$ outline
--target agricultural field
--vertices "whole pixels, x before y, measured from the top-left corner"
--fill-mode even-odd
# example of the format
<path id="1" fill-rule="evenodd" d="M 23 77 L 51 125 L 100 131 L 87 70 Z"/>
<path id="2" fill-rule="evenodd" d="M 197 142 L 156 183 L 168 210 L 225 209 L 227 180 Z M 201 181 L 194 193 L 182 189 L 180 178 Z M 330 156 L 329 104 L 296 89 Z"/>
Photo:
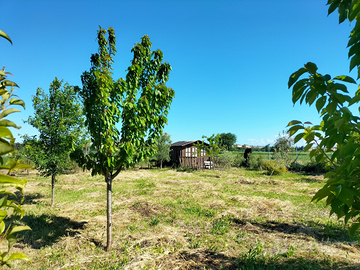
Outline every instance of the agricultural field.
<path id="1" fill-rule="evenodd" d="M 309 152 L 299 151 L 297 152 L 293 151 L 288 153 L 289 160 L 292 162 L 297 162 L 304 165 L 309 162 L 311 162 L 311 160 L 309 156 Z M 255 158 L 261 157 L 265 160 L 270 159 L 272 159 L 273 155 L 273 152 L 265 152 L 255 151 L 250 155 L 253 156 Z M 235 158 L 236 156 L 243 157 L 244 152 L 240 151 L 232 151 L 230 152 Z"/>
<path id="2" fill-rule="evenodd" d="M 87 171 L 60 176 L 56 188 L 56 204 L 54 208 L 50 207 L 51 194 L 50 179 L 41 177 L 34 171 L 18 175 L 27 179 L 25 204 L 26 214 L 22 221 L 33 229 L 18 234 L 19 242 L 15 244 L 13 252 L 23 252 L 31 258 L 31 262 L 18 261 L 13 264 L 13 269 L 360 269 L 360 236 L 350 237 L 343 222 L 329 216 L 329 210 L 323 202 L 315 204 L 310 202 L 313 195 L 324 183 L 323 176 L 288 173 L 272 177 L 261 171 L 254 171 L 241 168 L 232 168 L 224 170 L 181 171 L 166 169 L 135 169 L 122 172 L 113 182 L 113 249 L 109 252 L 105 252 L 106 234 L 106 185 L 101 176 L 91 177 Z"/>

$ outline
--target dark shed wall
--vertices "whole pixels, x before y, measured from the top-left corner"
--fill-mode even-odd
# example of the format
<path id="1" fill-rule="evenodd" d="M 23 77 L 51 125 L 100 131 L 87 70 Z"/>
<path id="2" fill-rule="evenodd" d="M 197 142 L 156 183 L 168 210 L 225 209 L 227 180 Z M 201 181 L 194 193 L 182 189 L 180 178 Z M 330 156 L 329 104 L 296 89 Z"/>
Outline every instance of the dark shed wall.
<path id="1" fill-rule="evenodd" d="M 200 168 L 204 168 L 204 161 L 208 161 L 210 159 L 205 155 L 204 151 L 200 156 L 197 155 L 196 146 L 193 145 L 198 141 L 193 141 L 193 142 L 185 145 L 177 146 L 176 145 L 171 147 L 172 150 L 171 155 L 171 159 L 174 165 L 178 166 L 187 167 Z"/>

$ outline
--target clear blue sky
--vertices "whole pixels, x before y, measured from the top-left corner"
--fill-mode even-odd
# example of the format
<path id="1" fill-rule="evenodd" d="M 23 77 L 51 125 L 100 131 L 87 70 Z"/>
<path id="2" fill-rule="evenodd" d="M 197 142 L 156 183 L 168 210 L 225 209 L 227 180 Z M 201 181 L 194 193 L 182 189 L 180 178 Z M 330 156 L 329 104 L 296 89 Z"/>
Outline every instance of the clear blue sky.
<path id="1" fill-rule="evenodd" d="M 52 80 L 57 77 L 74 85 L 81 85 L 80 75 L 90 67 L 90 56 L 97 51 L 96 34 L 99 25 L 103 28 L 114 27 L 117 40 L 117 53 L 114 66 L 114 78 L 125 77 L 125 69 L 129 66 L 132 56 L 130 51 L 134 44 L 145 34 L 150 37 L 154 50 L 159 48 L 163 51 L 165 60 L 173 66 L 168 86 L 174 88 L 176 96 L 172 104 L 165 130 L 171 135 L 172 141 L 201 139 L 203 135 L 209 136 L 215 133 L 235 133 L 238 144 L 265 145 L 273 142 L 291 119 L 319 123 L 319 117 L 315 108 L 310 108 L 306 105 L 293 105 L 287 83 L 290 75 L 309 61 L 317 63 L 320 73 L 333 75 L 349 75 L 349 63 L 346 46 L 352 26 L 347 23 L 339 25 L 337 12 L 327 17 L 326 0 L 260 0 L 256 1 L 242 0 L 232 1 L 192 0 L 162 0 L 106 1 L 83 0 L 39 1 L 13 0 L 0 2 L 1 20 L 0 28 L 12 38 L 13 46 L 4 39 L 0 39 L 1 65 L 14 75 L 13 79 L 20 87 L 16 94 L 26 102 L 26 111 L 12 115 L 12 120 L 19 124 L 33 113 L 31 97 L 39 86 L 47 91 Z M 13 133 L 36 135 L 36 130 L 26 124 L 22 124 L 22 129 Z"/>

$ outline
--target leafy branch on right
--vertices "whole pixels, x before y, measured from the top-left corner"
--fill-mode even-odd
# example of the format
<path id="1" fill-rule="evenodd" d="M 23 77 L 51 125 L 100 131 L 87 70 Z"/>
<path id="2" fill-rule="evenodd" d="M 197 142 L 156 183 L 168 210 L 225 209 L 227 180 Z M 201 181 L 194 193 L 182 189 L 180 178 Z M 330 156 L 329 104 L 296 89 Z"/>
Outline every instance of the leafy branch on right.
<path id="1" fill-rule="evenodd" d="M 304 138 L 306 145 L 305 150 L 311 150 L 310 157 L 315 158 L 317 162 L 326 162 L 331 164 L 331 170 L 324 176 L 327 180 L 324 186 L 311 199 L 316 202 L 326 198 L 326 205 L 330 206 L 330 216 L 335 213 L 339 219 L 344 217 L 345 224 L 350 223 L 350 234 L 355 234 L 360 226 L 360 117 L 355 115 L 353 107 L 360 102 L 360 85 L 354 95 L 349 94 L 347 85 L 357 84 L 353 78 L 344 75 L 333 77 L 327 74 L 323 75 L 319 73 L 316 64 L 309 62 L 289 77 L 288 87 L 292 89 L 292 100 L 294 104 L 298 102 L 302 104 L 304 102 L 310 105 L 315 104 L 316 108 L 322 119 L 320 125 L 314 125 L 309 122 L 302 123 L 301 121 L 293 120 L 288 124 L 290 135 L 295 136 L 294 143 Z M 349 43 L 350 72 L 353 68 L 358 67 L 358 79 L 360 75 L 360 27 L 358 20 L 360 13 L 360 5 L 355 0 L 328 0 L 329 14 L 337 9 L 339 13 L 339 24 L 346 20 L 357 22 L 351 33 Z"/>

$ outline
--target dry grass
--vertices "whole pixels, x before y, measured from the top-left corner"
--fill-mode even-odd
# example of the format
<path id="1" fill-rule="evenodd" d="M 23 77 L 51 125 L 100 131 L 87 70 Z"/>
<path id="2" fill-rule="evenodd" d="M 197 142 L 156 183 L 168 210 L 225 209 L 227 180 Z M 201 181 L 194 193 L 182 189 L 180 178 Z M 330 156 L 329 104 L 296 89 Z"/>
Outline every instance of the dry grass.
<path id="1" fill-rule="evenodd" d="M 19 175 L 28 179 L 25 204 L 27 214 L 22 221 L 32 227 L 33 231 L 19 234 L 22 239 L 14 246 L 14 251 L 27 253 L 32 259 L 31 263 L 18 262 L 14 264 L 14 269 L 271 269 L 275 266 L 279 269 L 360 269 L 359 238 L 350 238 L 340 222 L 328 217 L 328 210 L 321 204 L 310 204 L 311 197 L 322 184 L 322 177 L 308 176 L 300 176 L 288 174 L 284 177 L 269 177 L 260 173 L 235 168 L 225 171 L 196 171 L 188 173 L 171 170 L 131 170 L 120 173 L 113 183 L 113 246 L 110 252 L 104 252 L 106 237 L 106 186 L 101 176 L 92 177 L 87 173 L 60 176 L 56 188 L 56 207 L 50 208 L 50 180 L 38 176 L 32 171 L 29 176 Z"/>

